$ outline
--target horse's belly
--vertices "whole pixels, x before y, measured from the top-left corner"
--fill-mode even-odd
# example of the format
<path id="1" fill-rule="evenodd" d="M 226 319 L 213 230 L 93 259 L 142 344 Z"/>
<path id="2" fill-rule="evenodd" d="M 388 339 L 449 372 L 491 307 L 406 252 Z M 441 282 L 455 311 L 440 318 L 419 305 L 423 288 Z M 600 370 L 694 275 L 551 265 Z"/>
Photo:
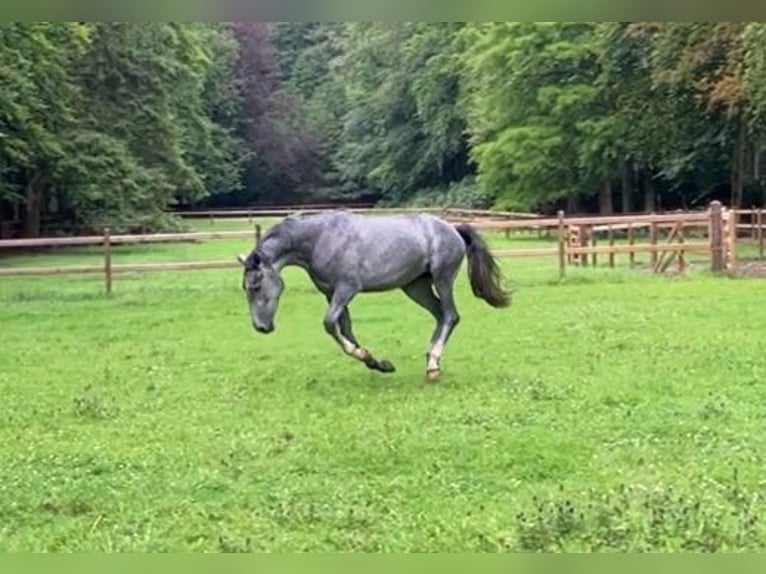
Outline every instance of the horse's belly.
<path id="1" fill-rule="evenodd" d="M 364 268 L 360 278 L 363 291 L 383 291 L 402 287 L 410 283 L 427 272 L 427 267 L 423 264 L 418 262 L 413 264 L 398 266 L 389 265 L 385 267 L 380 267 L 376 269 Z"/>

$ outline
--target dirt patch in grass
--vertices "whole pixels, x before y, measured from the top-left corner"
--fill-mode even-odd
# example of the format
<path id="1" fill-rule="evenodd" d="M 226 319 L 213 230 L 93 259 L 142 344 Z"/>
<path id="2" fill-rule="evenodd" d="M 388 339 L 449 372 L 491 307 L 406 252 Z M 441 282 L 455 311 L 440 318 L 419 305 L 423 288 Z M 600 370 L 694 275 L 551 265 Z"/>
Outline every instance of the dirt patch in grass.
<path id="1" fill-rule="evenodd" d="M 734 269 L 730 271 L 731 275 L 739 277 L 758 278 L 766 278 L 766 261 L 754 259 L 750 260 L 742 260 L 738 261 Z"/>

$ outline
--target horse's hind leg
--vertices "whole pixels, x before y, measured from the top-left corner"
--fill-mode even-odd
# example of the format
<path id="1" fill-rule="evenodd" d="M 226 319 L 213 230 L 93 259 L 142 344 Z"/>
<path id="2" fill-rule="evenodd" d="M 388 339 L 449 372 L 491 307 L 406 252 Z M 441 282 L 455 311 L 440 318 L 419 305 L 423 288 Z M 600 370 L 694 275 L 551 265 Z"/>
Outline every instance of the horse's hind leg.
<path id="1" fill-rule="evenodd" d="M 347 307 L 356 292 L 344 289 L 336 289 L 335 293 L 328 299 L 330 306 L 324 320 L 324 326 L 326 330 L 338 343 L 346 354 L 354 357 L 364 363 L 368 368 L 384 372 L 392 372 L 396 369 L 388 360 L 376 360 L 369 351 L 360 345 L 353 334 L 350 313 Z"/>
<path id="2" fill-rule="evenodd" d="M 446 345 L 452 333 L 460 320 L 454 300 L 453 288 L 456 271 L 452 273 L 435 278 L 434 287 L 438 295 L 441 306 L 441 318 L 438 323 L 432 342 L 427 361 L 427 376 L 429 380 L 436 380 L 441 374 L 440 361 Z"/>
<path id="3" fill-rule="evenodd" d="M 402 288 L 405 294 L 416 303 L 430 312 L 436 321 L 436 326 L 431 339 L 429 349 L 426 355 L 427 367 L 427 372 L 430 379 L 435 379 L 439 374 L 438 357 L 434 360 L 433 355 L 434 347 L 441 333 L 443 317 L 442 303 L 433 291 L 432 284 L 432 279 L 430 275 L 424 275 Z"/>

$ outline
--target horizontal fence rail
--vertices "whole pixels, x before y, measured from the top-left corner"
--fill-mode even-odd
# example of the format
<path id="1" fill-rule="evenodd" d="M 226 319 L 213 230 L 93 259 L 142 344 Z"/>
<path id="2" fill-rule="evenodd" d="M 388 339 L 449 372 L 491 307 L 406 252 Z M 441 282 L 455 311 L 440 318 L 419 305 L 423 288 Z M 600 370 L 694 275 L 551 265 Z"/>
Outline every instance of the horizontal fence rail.
<path id="1" fill-rule="evenodd" d="M 572 247 L 567 249 L 567 253 L 573 254 L 610 254 L 643 253 L 680 252 L 709 252 L 710 248 L 709 243 L 695 242 L 697 243 L 661 244 L 646 244 L 624 245 L 601 246 L 587 247 Z"/>
<path id="2" fill-rule="evenodd" d="M 650 253 L 650 264 L 655 272 L 664 272 L 674 260 L 680 271 L 685 270 L 687 253 L 709 253 L 711 270 L 720 271 L 733 268 L 736 261 L 736 245 L 740 231 L 749 236 L 746 241 L 758 241 L 761 259 L 764 254 L 763 210 L 727 210 L 718 202 L 713 202 L 707 211 L 655 214 L 642 213 L 607 216 L 580 216 L 566 217 L 562 211 L 554 218 L 525 213 L 435 208 L 429 210 L 413 208 L 395 209 L 355 209 L 362 213 L 434 212 L 449 219 L 461 219 L 484 231 L 495 230 L 545 230 L 556 235 L 557 245 L 551 247 L 500 249 L 491 251 L 497 257 L 506 258 L 557 257 L 559 274 L 563 279 L 568 265 L 597 265 L 596 255 L 607 255 L 610 268 L 614 266 L 616 255 L 628 255 L 633 267 L 635 254 Z M 70 274 L 103 274 L 107 293 L 111 293 L 113 276 L 119 273 L 227 269 L 241 266 L 237 260 L 114 264 L 112 260 L 112 246 L 120 245 L 246 238 L 259 242 L 261 235 L 261 224 L 256 224 L 253 230 L 125 235 L 111 235 L 107 228 L 102 235 L 71 237 L 0 240 L 0 249 L 69 246 L 103 246 L 103 264 L 39 267 L 0 267 L 0 277 L 61 275 Z M 273 210 L 249 210 L 242 213 L 265 217 L 278 212 Z M 646 229 L 648 242 L 636 243 L 635 231 Z M 615 244 L 615 232 L 627 232 L 627 244 Z M 233 214 L 239 210 L 204 211 L 204 216 L 219 213 Z M 687 241 L 684 234 L 689 231 L 696 231 L 695 241 Z M 660 241 L 659 229 L 669 230 L 666 238 Z M 699 238 L 699 230 L 704 230 L 705 237 Z"/>
<path id="3" fill-rule="evenodd" d="M 170 213 L 185 218 L 213 219 L 218 218 L 246 218 L 250 219 L 258 217 L 282 217 L 296 213 L 311 214 L 321 213 L 336 210 L 341 210 L 361 214 L 409 214 L 426 213 L 448 217 L 455 217 L 472 219 L 489 217 L 500 218 L 504 220 L 512 219 L 527 220 L 544 218 L 539 214 L 524 212 L 493 211 L 476 209 L 441 207 L 400 207 L 330 206 L 296 206 L 294 207 L 271 207 L 218 209 L 204 210 L 176 211 Z"/>
<path id="4" fill-rule="evenodd" d="M 119 264 L 110 266 L 111 273 L 128 272 L 150 272 L 155 271 L 220 269 L 241 267 L 240 263 L 236 260 L 232 261 L 177 262 L 157 263 Z M 79 266 L 53 267 L 0 268 L 0 276 L 37 276 L 71 274 L 83 274 L 104 273 L 105 267 L 101 265 L 83 265 Z"/>
<path id="5" fill-rule="evenodd" d="M 227 212 L 248 210 L 254 213 L 261 211 L 279 211 L 296 212 L 306 210 L 323 210 L 346 209 L 370 209 L 375 208 L 375 203 L 363 202 L 361 203 L 336 204 L 330 203 L 283 204 L 262 204 L 247 206 L 223 207 L 204 209 L 171 210 L 167 213 L 179 215 L 187 213 L 202 214 L 206 214 L 210 211 Z"/>
<path id="6" fill-rule="evenodd" d="M 597 226 L 622 225 L 626 227 L 630 225 L 634 226 L 657 224 L 672 224 L 681 221 L 685 223 L 707 223 L 709 219 L 708 214 L 664 214 L 642 215 L 633 217 L 627 216 L 602 216 L 565 218 L 565 222 L 567 226 L 588 225 Z M 478 228 L 490 230 L 495 229 L 501 230 L 510 229 L 522 229 L 542 227 L 553 228 L 559 226 L 559 218 L 541 218 L 534 220 L 483 221 L 479 220 L 472 224 Z"/>
<path id="7" fill-rule="evenodd" d="M 114 245 L 119 244 L 132 244 L 153 243 L 174 242 L 253 237 L 253 231 L 221 231 L 217 232 L 199 232 L 131 235 L 111 235 L 109 242 Z M 93 235 L 87 236 L 48 238 L 10 239 L 0 240 L 0 248 L 20 248 L 41 247 L 103 245 L 105 241 L 104 235 Z"/>
<path id="8" fill-rule="evenodd" d="M 327 209 L 304 209 L 266 209 L 250 210 L 246 209 L 224 210 L 190 211 L 184 211 L 174 212 L 176 215 L 187 218 L 248 217 L 282 217 L 296 213 L 313 214 L 331 211 Z M 344 210 L 354 213 L 365 214 L 386 213 L 390 214 L 399 213 L 441 213 L 445 211 L 440 208 L 344 208 Z"/>

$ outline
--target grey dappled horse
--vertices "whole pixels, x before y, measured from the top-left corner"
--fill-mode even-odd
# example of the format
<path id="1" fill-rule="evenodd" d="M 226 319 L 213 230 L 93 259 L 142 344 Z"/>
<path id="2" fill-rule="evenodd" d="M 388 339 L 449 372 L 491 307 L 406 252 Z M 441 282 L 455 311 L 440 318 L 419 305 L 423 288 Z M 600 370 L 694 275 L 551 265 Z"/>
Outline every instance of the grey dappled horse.
<path id="1" fill-rule="evenodd" d="M 357 293 L 385 291 L 400 288 L 414 301 L 432 314 L 437 323 L 427 355 L 426 374 L 431 381 L 440 375 L 440 360 L 446 344 L 459 319 L 453 295 L 453 285 L 464 256 L 467 252 L 469 280 L 473 293 L 494 307 L 506 307 L 510 302 L 510 294 L 502 289 L 500 272 L 484 241 L 473 227 L 462 224 L 456 226 L 431 215 L 363 216 L 341 210 L 315 215 L 291 215 L 272 227 L 246 257 L 241 254 L 237 257 L 244 267 L 243 284 L 254 327 L 260 333 L 272 333 L 279 299 L 285 287 L 279 273 L 284 266 L 294 265 L 305 269 L 316 287 L 326 296 L 329 306 L 324 319 L 324 328 L 340 345 L 344 352 L 363 362 L 369 368 L 384 372 L 394 372 L 394 366 L 387 360 L 374 358 L 370 352 L 359 344 L 354 335 L 348 306 Z"/>

